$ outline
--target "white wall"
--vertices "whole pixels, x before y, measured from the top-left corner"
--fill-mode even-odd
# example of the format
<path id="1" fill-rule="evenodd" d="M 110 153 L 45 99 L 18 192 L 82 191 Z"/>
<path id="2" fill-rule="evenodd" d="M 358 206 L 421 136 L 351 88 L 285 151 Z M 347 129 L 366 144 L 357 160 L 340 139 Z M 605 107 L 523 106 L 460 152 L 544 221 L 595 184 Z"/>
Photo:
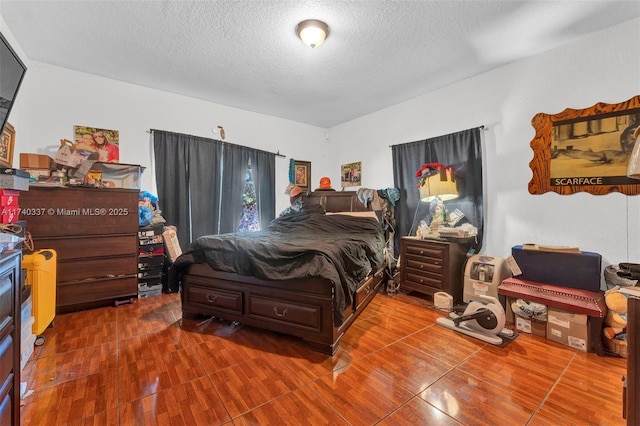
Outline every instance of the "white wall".
<path id="1" fill-rule="evenodd" d="M 385 188 L 393 185 L 391 145 L 418 140 L 485 125 L 484 140 L 486 165 L 486 237 L 482 253 L 498 256 L 508 256 L 513 245 L 530 242 L 553 245 L 579 246 L 582 250 L 602 253 L 604 266 L 623 261 L 640 262 L 640 197 L 616 193 L 602 196 L 580 193 L 564 196 L 558 194 L 530 195 L 527 186 L 532 176 L 529 163 L 534 154 L 529 145 L 535 134 L 530 120 L 539 112 L 554 114 L 569 108 L 587 108 L 598 102 L 619 103 L 640 94 L 640 60 L 638 54 L 638 41 L 640 37 L 640 20 L 637 19 L 577 42 L 495 70 L 332 128 L 330 135 L 330 150 L 340 153 L 333 166 L 336 177 L 341 163 L 362 161 L 364 187 Z"/>
<path id="2" fill-rule="evenodd" d="M 0 30 L 27 66 L 27 71 L 9 119 L 16 129 L 14 167 L 18 166 L 20 152 L 44 153 L 54 156 L 61 138 L 73 140 L 74 124 L 120 130 L 120 163 L 140 164 L 147 167 L 142 176 L 142 188 L 153 192 L 149 129 L 159 129 L 217 139 L 219 135 L 213 133 L 219 124 L 225 128 L 227 142 L 283 154 L 286 158 L 276 157 L 276 179 L 277 185 L 276 214 L 289 205 L 288 196 L 283 193 L 288 183 L 289 158 L 312 161 L 312 181 L 316 186 L 321 176 L 315 171 L 329 168 L 329 161 L 325 129 L 261 114 L 257 114 L 196 99 L 134 85 L 29 60 L 1 18 Z"/>
<path id="3" fill-rule="evenodd" d="M 640 31 L 640 20 L 634 20 L 577 42 L 501 68 L 327 130 L 319 128 L 77 72 L 28 60 L 1 18 L 0 29 L 28 66 L 27 74 L 9 120 L 17 129 L 15 165 L 20 152 L 54 152 L 60 138 L 72 138 L 74 124 L 120 129 L 121 161 L 150 166 L 148 129 L 155 128 L 215 138 L 212 129 L 223 124 L 229 142 L 285 154 L 288 158 L 276 158 L 278 189 L 277 212 L 288 206 L 288 199 L 282 192 L 287 184 L 288 161 L 291 157 L 312 162 L 312 187 L 324 175 L 329 176 L 338 189 L 340 164 L 362 160 L 364 188 L 385 188 L 393 185 L 390 145 L 413 141 L 485 125 L 486 191 L 486 237 L 482 252 L 506 257 L 513 245 L 529 242 L 554 245 L 568 245 L 603 254 L 603 264 L 640 260 L 640 198 L 614 194 L 595 196 L 584 193 L 563 196 L 553 193 L 530 195 L 527 188 L 531 173 L 528 163 L 534 154 L 528 146 L 535 133 L 530 121 L 539 112 L 553 114 L 568 108 L 587 108 L 598 102 L 618 103 L 640 94 L 640 64 L 637 47 Z M 151 189 L 151 173 L 148 169 L 143 176 L 143 189 Z"/>

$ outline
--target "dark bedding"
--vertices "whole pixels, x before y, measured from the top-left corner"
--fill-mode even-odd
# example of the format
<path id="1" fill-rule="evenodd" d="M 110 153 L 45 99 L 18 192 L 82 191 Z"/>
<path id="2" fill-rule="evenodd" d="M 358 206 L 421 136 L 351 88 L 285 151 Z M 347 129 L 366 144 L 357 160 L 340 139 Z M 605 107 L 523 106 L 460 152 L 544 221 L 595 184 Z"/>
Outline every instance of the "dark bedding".
<path id="1" fill-rule="evenodd" d="M 178 273 L 192 263 L 207 263 L 215 270 L 253 276 L 266 280 L 282 280 L 318 277 L 329 279 L 335 286 L 334 310 L 334 322 L 337 327 L 343 323 L 343 311 L 352 301 L 352 296 L 361 280 L 383 263 L 385 241 L 382 227 L 376 219 L 335 214 L 331 215 L 303 211 L 274 219 L 264 231 L 203 236 L 194 241 L 188 250 L 176 260 L 173 268 Z"/>

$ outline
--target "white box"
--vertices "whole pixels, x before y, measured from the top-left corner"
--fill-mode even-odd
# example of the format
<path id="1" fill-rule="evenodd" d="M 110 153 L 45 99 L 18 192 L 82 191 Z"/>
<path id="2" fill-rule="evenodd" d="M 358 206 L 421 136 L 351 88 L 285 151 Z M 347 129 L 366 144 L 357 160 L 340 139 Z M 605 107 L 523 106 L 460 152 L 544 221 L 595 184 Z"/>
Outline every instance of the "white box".
<path id="1" fill-rule="evenodd" d="M 35 334 L 31 334 L 25 343 L 21 345 L 21 354 L 20 365 L 21 371 L 23 370 L 30 357 L 34 351 L 34 346 L 36 338 Z"/>
<path id="2" fill-rule="evenodd" d="M 24 344 L 30 337 L 33 334 L 32 329 L 33 325 L 35 322 L 35 317 L 32 316 L 31 315 L 27 321 L 22 323 L 21 338 L 21 343 Z"/>

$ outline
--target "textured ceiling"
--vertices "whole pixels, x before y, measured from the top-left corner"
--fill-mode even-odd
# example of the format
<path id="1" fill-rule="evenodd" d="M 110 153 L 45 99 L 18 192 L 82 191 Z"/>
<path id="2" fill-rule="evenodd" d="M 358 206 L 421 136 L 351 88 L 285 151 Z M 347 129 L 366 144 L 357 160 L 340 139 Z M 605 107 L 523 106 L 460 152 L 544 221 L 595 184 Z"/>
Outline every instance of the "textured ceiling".
<path id="1" fill-rule="evenodd" d="M 324 127 L 330 127 L 398 103 L 513 61 L 527 57 L 640 16 L 640 1 L 441 1 L 280 1 L 11 1 L 1 0 L 0 14 L 29 59 L 243 109 Z M 330 35 L 323 45 L 315 49 L 305 46 L 295 35 L 296 23 L 309 18 L 322 19 L 330 26 Z"/>

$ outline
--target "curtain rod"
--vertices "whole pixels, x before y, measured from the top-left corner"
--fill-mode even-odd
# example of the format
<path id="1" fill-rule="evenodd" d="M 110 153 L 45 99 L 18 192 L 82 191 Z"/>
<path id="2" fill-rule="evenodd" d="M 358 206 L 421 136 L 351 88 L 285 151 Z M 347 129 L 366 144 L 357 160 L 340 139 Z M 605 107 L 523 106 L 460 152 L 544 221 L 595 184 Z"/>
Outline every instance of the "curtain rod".
<path id="1" fill-rule="evenodd" d="M 486 125 L 482 125 L 477 127 L 478 128 L 486 131 L 487 130 L 489 129 L 484 126 Z M 396 145 L 390 145 L 387 147 L 392 147 Z M 475 129 L 473 128 L 469 129 L 466 130 L 468 130 Z M 459 132 L 455 132 L 453 133 L 457 133 Z"/>
<path id="2" fill-rule="evenodd" d="M 275 153 L 268 151 L 256 148 L 251 148 L 254 149 L 272 154 L 278 157 L 286 158 L 286 156 L 280 153 L 279 150 Z M 154 131 L 164 131 L 162 130 L 154 129 L 150 129 L 145 132 L 150 133 L 151 133 Z M 236 145 L 229 142 L 221 141 L 223 144 Z M 174 133 L 176 132 L 172 132 L 170 133 Z M 205 138 L 208 139 L 210 138 Z"/>

